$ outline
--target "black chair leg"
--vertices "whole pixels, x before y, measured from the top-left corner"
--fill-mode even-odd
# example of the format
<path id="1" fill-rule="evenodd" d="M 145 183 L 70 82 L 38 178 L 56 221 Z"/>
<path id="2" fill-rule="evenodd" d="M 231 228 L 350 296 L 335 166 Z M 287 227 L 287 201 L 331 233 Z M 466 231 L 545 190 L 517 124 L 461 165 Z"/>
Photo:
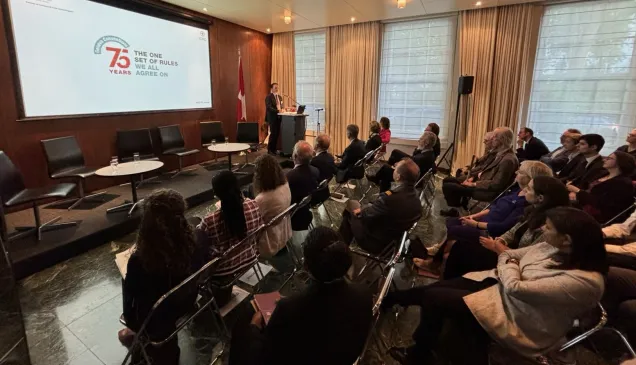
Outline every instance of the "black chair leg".
<path id="1" fill-rule="evenodd" d="M 43 232 L 66 228 L 76 226 L 80 223 L 76 221 L 57 223 L 61 218 L 60 216 L 56 217 L 53 219 L 42 224 L 41 222 L 39 210 L 38 206 L 34 202 L 33 209 L 35 222 L 35 226 L 25 227 L 15 227 L 15 230 L 20 233 L 14 234 L 9 236 L 9 242 L 16 240 L 23 237 L 31 234 L 35 232 L 36 233 L 37 241 L 41 241 Z"/>
<path id="2" fill-rule="evenodd" d="M 84 179 L 80 179 L 78 182 L 78 187 L 79 191 L 78 193 L 78 197 L 60 201 L 53 202 L 54 205 L 62 204 L 70 202 L 74 202 L 66 209 L 70 211 L 85 201 L 94 201 L 103 202 L 103 199 L 97 199 L 103 195 L 107 192 L 99 192 L 94 194 L 86 195 L 85 196 Z"/>
<path id="3" fill-rule="evenodd" d="M 174 178 L 179 175 L 188 175 L 190 176 L 195 175 L 194 172 L 197 168 L 183 169 L 182 162 L 182 157 L 179 156 L 178 159 L 179 167 L 176 173 L 175 173 L 170 177 L 171 179 Z"/>

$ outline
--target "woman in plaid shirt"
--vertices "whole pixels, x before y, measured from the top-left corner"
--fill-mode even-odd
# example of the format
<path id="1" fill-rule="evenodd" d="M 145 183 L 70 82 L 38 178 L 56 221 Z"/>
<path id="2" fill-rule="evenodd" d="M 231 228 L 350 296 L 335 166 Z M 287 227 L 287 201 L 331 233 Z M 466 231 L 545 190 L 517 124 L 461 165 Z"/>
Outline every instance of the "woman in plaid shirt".
<path id="1" fill-rule="evenodd" d="M 221 172 L 212 179 L 213 192 L 220 201 L 220 208 L 208 214 L 202 221 L 198 228 L 203 231 L 207 239 L 206 245 L 209 249 L 211 258 L 221 256 L 225 252 L 259 227 L 263 222 L 262 217 L 257 204 L 254 200 L 243 197 L 237 178 L 232 172 L 227 170 Z M 218 264 L 216 271 L 212 275 L 217 282 L 232 278 L 235 274 L 255 263 L 258 259 L 256 243 L 258 236 L 251 240 L 235 250 Z M 218 302 L 223 302 L 222 298 L 217 298 Z M 229 299 L 231 290 L 227 294 Z"/>

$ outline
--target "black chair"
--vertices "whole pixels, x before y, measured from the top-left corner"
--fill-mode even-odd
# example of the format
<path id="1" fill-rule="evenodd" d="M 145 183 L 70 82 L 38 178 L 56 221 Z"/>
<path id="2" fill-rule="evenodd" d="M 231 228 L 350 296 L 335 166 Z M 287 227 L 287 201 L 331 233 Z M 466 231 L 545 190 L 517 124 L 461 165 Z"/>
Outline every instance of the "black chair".
<path id="1" fill-rule="evenodd" d="M 34 212 L 35 222 L 35 226 L 31 227 L 15 227 L 17 234 L 9 236 L 8 241 L 12 241 L 29 234 L 35 232 L 38 242 L 42 237 L 42 232 L 74 226 L 79 222 L 73 222 L 57 223 L 62 217 L 57 217 L 49 221 L 42 224 L 40 221 L 39 209 L 37 205 L 38 201 L 46 199 L 65 198 L 75 189 L 76 184 L 70 183 L 62 183 L 50 186 L 30 189 L 26 188 L 21 174 L 6 154 L 2 151 L 0 151 L 0 186 L 0 200 L 2 200 L 4 207 L 11 207 L 23 204 L 31 204 Z"/>
<path id="2" fill-rule="evenodd" d="M 222 122 L 218 121 L 212 121 L 208 122 L 200 122 L 201 144 L 203 148 L 207 148 L 211 145 L 213 140 L 217 143 L 223 143 L 225 139 Z M 214 154 L 215 164 L 217 161 L 217 154 L 215 151 Z M 203 166 L 206 166 L 210 164 L 200 164 Z"/>
<path id="3" fill-rule="evenodd" d="M 326 213 L 331 223 L 330 227 L 334 227 L 334 222 L 326 206 L 324 205 L 326 201 L 330 199 L 331 193 L 329 187 L 329 180 L 324 179 L 312 194 L 311 207 L 312 210 L 317 210 L 321 206 L 323 206 Z M 313 229 L 313 221 L 310 225 L 310 229 Z"/>
<path id="4" fill-rule="evenodd" d="M 237 143 L 245 143 L 250 145 L 250 151 L 257 151 L 260 146 L 259 133 L 259 129 L 258 122 L 237 122 Z M 249 166 L 254 164 L 248 163 L 247 152 L 245 155 L 245 164 L 241 167 Z"/>
<path id="5" fill-rule="evenodd" d="M 196 168 L 184 170 L 182 166 L 182 161 L 183 157 L 199 153 L 199 149 L 189 149 L 185 148 L 185 143 L 179 127 L 178 125 L 171 125 L 158 128 L 161 142 L 161 146 L 163 155 L 172 155 L 178 157 L 179 167 L 176 173 L 171 176 L 173 178 L 181 174 L 190 172 L 196 170 Z"/>
<path id="6" fill-rule="evenodd" d="M 78 190 L 78 197 L 68 201 L 74 201 L 68 208 L 69 211 L 85 201 L 102 201 L 104 200 L 94 198 L 104 195 L 105 191 L 89 195 L 85 195 L 85 179 L 94 175 L 97 168 L 87 167 L 81 150 L 74 136 L 63 137 L 43 140 L 41 142 L 46 157 L 49 177 L 53 179 L 69 178 L 73 178 L 77 180 Z"/>
<path id="7" fill-rule="evenodd" d="M 116 132 L 117 140 L 117 144 L 118 160 L 123 163 L 134 161 L 134 155 L 139 154 L 140 160 L 145 160 L 158 161 L 159 159 L 155 156 L 154 149 L 149 128 L 141 128 L 143 129 L 125 130 L 119 130 Z M 142 174 L 138 183 L 137 182 L 137 187 L 147 183 L 157 184 L 161 182 L 152 180 L 159 178 L 157 176 L 146 178 Z"/>

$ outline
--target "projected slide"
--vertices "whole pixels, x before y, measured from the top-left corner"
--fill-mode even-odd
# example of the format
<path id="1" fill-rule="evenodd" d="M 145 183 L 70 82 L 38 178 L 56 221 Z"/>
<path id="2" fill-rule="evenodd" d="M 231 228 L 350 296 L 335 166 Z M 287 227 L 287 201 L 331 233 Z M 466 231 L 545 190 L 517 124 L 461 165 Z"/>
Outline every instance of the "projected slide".
<path id="1" fill-rule="evenodd" d="M 208 108 L 212 107 L 209 42 L 207 30 L 133 12 L 86 0 L 9 0 L 25 117 L 33 117 L 164 110 Z"/>

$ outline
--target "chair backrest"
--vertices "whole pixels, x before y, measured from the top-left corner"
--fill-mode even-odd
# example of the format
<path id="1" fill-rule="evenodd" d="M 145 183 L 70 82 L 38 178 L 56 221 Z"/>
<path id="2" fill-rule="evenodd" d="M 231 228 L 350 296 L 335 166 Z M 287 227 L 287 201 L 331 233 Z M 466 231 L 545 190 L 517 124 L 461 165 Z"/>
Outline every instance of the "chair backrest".
<path id="1" fill-rule="evenodd" d="M 47 160 L 48 174 L 51 176 L 61 171 L 71 168 L 80 168 L 85 166 L 85 162 L 84 157 L 76 139 L 74 136 L 67 136 L 52 139 L 40 140 Z"/>
<path id="2" fill-rule="evenodd" d="M 223 129 L 222 122 L 218 121 L 212 121 L 208 122 L 200 122 L 201 145 L 210 145 L 212 140 L 216 140 L 218 142 L 223 142 L 225 138 Z"/>
<path id="3" fill-rule="evenodd" d="M 310 194 L 302 199 L 299 203 L 297 203 L 295 208 L 292 212 L 291 214 L 292 216 L 297 212 L 303 208 L 307 207 L 310 203 L 312 199 L 312 195 Z"/>
<path id="4" fill-rule="evenodd" d="M 266 225 L 267 228 L 270 227 L 278 225 L 285 217 L 290 216 L 291 216 L 291 212 L 296 208 L 297 204 L 295 203 L 291 205 L 286 209 L 270 220 Z"/>
<path id="5" fill-rule="evenodd" d="M 432 175 L 432 168 L 430 168 L 426 173 L 422 175 L 420 179 L 416 182 L 415 186 L 416 188 L 418 187 Z"/>
<path id="6" fill-rule="evenodd" d="M 181 148 L 185 146 L 185 143 L 179 127 L 179 125 L 171 125 L 169 126 L 158 127 L 160 137 L 162 152 L 173 148 Z"/>
<path id="7" fill-rule="evenodd" d="M 125 162 L 132 159 L 135 153 L 139 153 L 142 157 L 154 157 L 154 150 L 150 131 L 147 127 L 142 129 L 126 130 L 117 130 L 117 151 L 119 160 Z"/>
<path id="8" fill-rule="evenodd" d="M 372 159 L 378 149 L 374 150 L 373 150 L 366 153 L 364 157 L 356 162 L 354 166 L 357 167 L 361 166 L 365 163 L 366 163 Z"/>
<path id="9" fill-rule="evenodd" d="M 23 178 L 20 172 L 6 154 L 2 151 L 0 151 L 0 200 L 5 204 L 13 197 L 20 192 L 25 189 Z"/>
<path id="10" fill-rule="evenodd" d="M 237 122 L 237 142 L 241 143 L 256 144 L 260 144 L 259 135 L 259 129 L 258 122 Z"/>
<path id="11" fill-rule="evenodd" d="M 606 222 L 602 224 L 602 227 L 606 227 L 617 221 L 619 221 L 621 217 L 623 221 L 627 218 L 630 213 L 636 206 L 636 198 L 634 198 L 635 200 L 631 205 L 621 212 L 616 215 Z"/>
<path id="12" fill-rule="evenodd" d="M 312 193 L 312 197 L 311 202 L 312 206 L 318 206 L 330 198 L 331 195 L 329 187 L 329 179 L 324 179 Z"/>

